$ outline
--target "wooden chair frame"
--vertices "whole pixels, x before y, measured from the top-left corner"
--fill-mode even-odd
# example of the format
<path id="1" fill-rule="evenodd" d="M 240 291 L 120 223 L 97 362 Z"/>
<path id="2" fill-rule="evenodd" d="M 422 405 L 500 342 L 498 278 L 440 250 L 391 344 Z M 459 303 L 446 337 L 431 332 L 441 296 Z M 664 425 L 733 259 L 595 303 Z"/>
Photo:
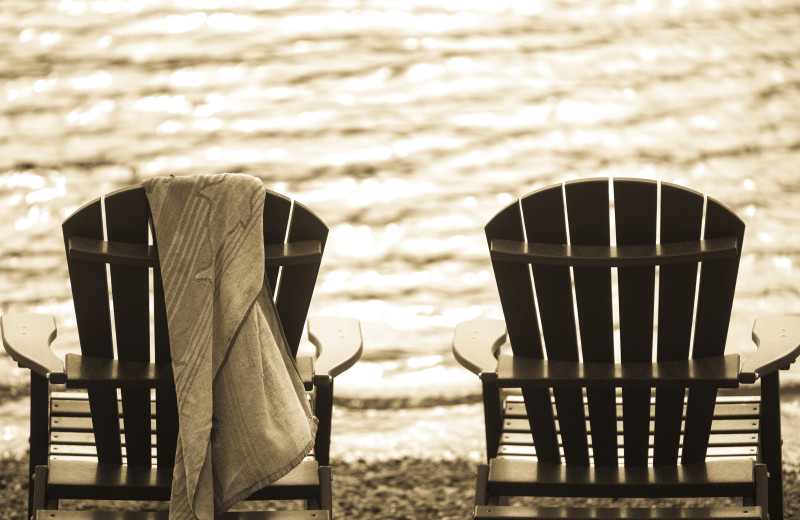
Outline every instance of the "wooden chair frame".
<path id="1" fill-rule="evenodd" d="M 143 187 L 137 186 L 117 191 L 84 205 L 64 221 L 63 230 L 82 354 L 68 354 L 64 363 L 49 348 L 57 333 L 53 317 L 39 314 L 8 314 L 0 317 L 4 347 L 14 360 L 31 371 L 31 412 L 29 518 L 34 511 L 56 509 L 61 498 L 169 500 L 178 424 L 157 248 L 152 242 L 152 224 Z M 333 514 L 330 484 L 330 443 L 334 377 L 351 367 L 361 356 L 362 343 L 359 321 L 349 318 L 314 318 L 308 322 L 309 339 L 316 347 L 316 356 L 297 358 L 298 367 L 319 424 L 313 455 L 285 477 L 251 497 L 255 499 L 306 499 L 313 511 L 269 513 L 276 519 L 323 517 Z M 264 212 L 265 272 L 291 352 L 296 356 L 329 230 L 306 206 L 267 189 Z M 72 514 L 47 511 L 48 519 Z M 66 390 L 83 389 L 82 394 Z"/>
<path id="2" fill-rule="evenodd" d="M 757 320 L 753 337 L 760 348 L 740 364 L 739 355 L 724 355 L 745 224 L 721 203 L 676 185 L 634 179 L 588 179 L 552 186 L 530 193 L 499 211 L 485 228 L 505 321 L 480 319 L 458 325 L 453 342 L 454 355 L 463 366 L 480 376 L 483 392 L 488 465 L 479 467 L 476 518 L 555 517 L 603 517 L 620 511 L 496 507 L 507 495 L 560 496 L 677 496 L 726 492 L 768 506 L 771 519 L 783 519 L 778 368 L 787 368 L 800 353 L 800 317 L 770 317 Z M 760 398 L 738 397 L 722 408 L 739 411 L 748 428 L 725 440 L 756 461 L 751 469 L 713 460 L 708 448 L 721 426 L 718 389 L 735 387 L 760 380 Z M 767 516 L 766 507 L 724 513 L 739 516 Z M 675 515 L 675 511 L 628 511 L 626 516 Z M 725 482 L 724 472 L 739 471 L 746 483 Z M 619 315 L 619 339 L 614 343 L 614 294 Z M 701 517 L 721 511 L 699 510 L 680 513 Z M 706 480 L 693 477 L 711 471 Z M 616 294 L 611 289 L 616 275 Z"/>

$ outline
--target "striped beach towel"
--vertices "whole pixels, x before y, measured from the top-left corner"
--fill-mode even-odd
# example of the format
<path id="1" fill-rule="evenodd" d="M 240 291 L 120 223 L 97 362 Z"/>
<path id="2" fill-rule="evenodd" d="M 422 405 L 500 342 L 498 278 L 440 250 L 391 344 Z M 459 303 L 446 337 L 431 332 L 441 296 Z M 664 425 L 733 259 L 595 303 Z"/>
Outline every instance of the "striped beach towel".
<path id="1" fill-rule="evenodd" d="M 289 352 L 264 276 L 263 219 L 264 189 L 260 180 L 245 175 L 223 174 L 206 176 L 158 177 L 144 183 L 152 213 L 166 302 L 170 343 L 180 423 L 170 506 L 170 519 L 212 519 L 255 491 L 285 475 L 303 460 L 313 446 L 317 423 L 310 410 L 294 360 Z"/>

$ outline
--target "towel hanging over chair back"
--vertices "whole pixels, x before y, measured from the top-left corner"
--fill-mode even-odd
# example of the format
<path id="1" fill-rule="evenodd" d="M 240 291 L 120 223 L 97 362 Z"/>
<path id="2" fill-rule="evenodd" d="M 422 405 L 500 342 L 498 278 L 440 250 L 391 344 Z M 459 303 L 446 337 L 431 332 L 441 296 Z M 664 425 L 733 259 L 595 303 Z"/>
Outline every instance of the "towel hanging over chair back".
<path id="1" fill-rule="evenodd" d="M 255 491 L 285 475 L 305 458 L 313 446 L 317 423 L 310 410 L 297 369 L 288 348 L 264 275 L 263 218 L 265 191 L 260 180 L 240 173 L 181 177 L 157 177 L 144 183 L 152 215 L 164 289 L 180 426 L 174 470 L 169 518 L 213 519 Z"/>

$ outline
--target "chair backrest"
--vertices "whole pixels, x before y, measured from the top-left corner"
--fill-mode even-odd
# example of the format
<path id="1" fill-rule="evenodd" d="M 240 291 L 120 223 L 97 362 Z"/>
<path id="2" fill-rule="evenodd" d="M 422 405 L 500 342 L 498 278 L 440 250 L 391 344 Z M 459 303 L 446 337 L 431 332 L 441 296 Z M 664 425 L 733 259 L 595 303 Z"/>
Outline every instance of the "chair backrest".
<path id="1" fill-rule="evenodd" d="M 88 389 L 98 461 L 110 463 L 123 463 L 123 445 L 129 465 L 151 466 L 155 448 L 151 436 L 155 429 L 158 467 L 173 466 L 178 425 L 176 403 L 170 365 L 170 351 L 163 291 L 156 249 L 153 245 L 150 212 L 144 189 L 138 186 L 120 190 L 86 204 L 65 220 L 62 225 L 82 356 L 102 359 L 94 370 L 86 362 L 79 377 L 67 385 Z M 264 209 L 265 272 L 289 346 L 296 355 L 325 245 L 328 229 L 321 220 L 303 205 L 268 189 Z M 311 245 L 310 254 L 292 265 L 284 265 L 289 242 Z M 142 362 L 137 373 L 135 365 L 118 366 L 102 360 L 116 360 Z M 120 435 L 120 422 L 124 430 L 124 442 Z M 155 406 L 151 405 L 153 391 L 156 395 Z M 67 369 L 69 375 L 70 358 L 68 354 Z"/>
<path id="2" fill-rule="evenodd" d="M 485 228 L 513 355 L 547 360 L 618 363 L 663 361 L 720 356 L 724 353 L 745 224 L 720 203 L 688 189 L 666 183 L 629 179 L 589 179 L 551 186 L 526 195 L 497 213 Z M 651 426 L 651 393 L 648 388 L 622 388 L 623 418 L 618 432 L 615 388 L 585 387 L 585 402 L 583 388 L 523 389 L 538 460 L 580 465 L 617 466 L 621 447 L 625 466 L 666 465 L 677 463 L 682 438 L 681 462 L 687 463 L 705 460 L 717 388 L 689 389 L 683 425 L 685 388 L 658 388 L 655 392 L 655 421 Z M 592 451 L 588 447 L 585 407 L 588 414 Z M 558 434 L 564 447 L 563 460 L 559 451 Z M 615 346 L 615 320 L 620 333 Z M 559 420 L 554 422 L 552 400 Z"/>

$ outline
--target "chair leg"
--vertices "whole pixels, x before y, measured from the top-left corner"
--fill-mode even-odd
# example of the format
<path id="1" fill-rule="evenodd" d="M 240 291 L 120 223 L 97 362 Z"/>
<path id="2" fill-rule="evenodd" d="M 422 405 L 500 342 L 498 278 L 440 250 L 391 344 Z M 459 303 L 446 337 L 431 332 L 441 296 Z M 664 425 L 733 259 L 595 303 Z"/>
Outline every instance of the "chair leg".
<path id="1" fill-rule="evenodd" d="M 58 509 L 58 499 L 51 498 L 47 496 L 48 467 L 44 465 L 40 465 L 35 468 L 34 485 L 32 492 L 32 503 L 33 515 L 37 510 L 50 509 Z"/>
<path id="2" fill-rule="evenodd" d="M 477 469 L 475 496 L 475 506 L 482 506 L 489 505 L 488 502 L 489 498 L 487 488 L 489 468 L 488 464 L 480 464 Z"/>
<path id="3" fill-rule="evenodd" d="M 314 413 L 319 421 L 315 441 L 315 446 L 314 451 L 315 457 L 321 466 L 328 466 L 330 463 L 330 445 L 333 399 L 333 388 L 334 382 L 331 377 L 326 385 L 316 385 L 314 408 Z"/>
<path id="4" fill-rule="evenodd" d="M 755 492 L 753 499 L 754 505 L 762 508 L 762 520 L 768 520 L 769 516 L 769 487 L 768 471 L 766 465 L 757 462 L 754 467 Z"/>
<path id="5" fill-rule="evenodd" d="M 782 458 L 782 447 L 780 403 L 779 370 L 761 379 L 760 446 L 761 458 L 766 465 L 769 475 L 769 512 L 770 520 L 783 520 L 784 514 L 783 491 Z"/>
<path id="6" fill-rule="evenodd" d="M 482 381 L 485 434 L 487 455 L 487 460 L 496 457 L 502 429 L 502 414 L 501 410 L 504 405 L 501 394 L 495 382 L 491 381 Z"/>
<path id="7" fill-rule="evenodd" d="M 32 517 L 34 510 L 34 490 L 36 486 L 35 472 L 38 466 L 47 465 L 47 457 L 49 434 L 49 383 L 46 378 L 31 371 L 30 382 L 30 402 L 29 475 L 28 518 Z"/>
<path id="8" fill-rule="evenodd" d="M 509 505 L 509 497 L 505 496 L 490 496 L 488 492 L 488 486 L 489 466 L 486 464 L 480 464 L 477 470 L 475 500 L 475 506 L 498 505 Z"/>
<path id="9" fill-rule="evenodd" d="M 320 466 L 319 469 L 320 491 L 320 501 L 319 508 L 330 512 L 330 518 L 333 519 L 332 494 L 332 475 L 330 466 Z"/>

